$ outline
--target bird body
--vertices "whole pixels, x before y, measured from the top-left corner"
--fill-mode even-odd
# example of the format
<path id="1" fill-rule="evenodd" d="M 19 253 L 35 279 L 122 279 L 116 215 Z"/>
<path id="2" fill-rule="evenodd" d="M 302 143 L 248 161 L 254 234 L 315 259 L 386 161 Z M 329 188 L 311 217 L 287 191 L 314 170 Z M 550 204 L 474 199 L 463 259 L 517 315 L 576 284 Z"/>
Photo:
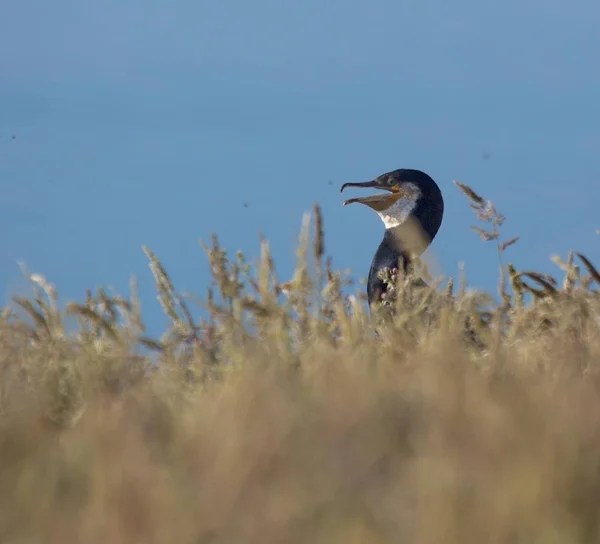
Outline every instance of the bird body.
<path id="1" fill-rule="evenodd" d="M 421 171 L 412 169 L 399 169 L 381 175 L 372 181 L 360 183 L 347 183 L 342 186 L 342 191 L 347 187 L 371 187 L 388 191 L 386 193 L 344 200 L 344 205 L 356 202 L 369 206 L 378 213 L 385 226 L 384 236 L 374 256 L 368 276 L 367 291 L 369 305 L 380 301 L 382 296 L 387 291 L 386 283 L 381 277 L 382 271 L 397 269 L 405 274 L 412 260 L 422 254 L 437 234 L 442 222 L 444 207 L 443 197 L 438 186 L 430 176 Z"/>
<path id="2" fill-rule="evenodd" d="M 399 243 L 399 239 L 393 234 L 392 229 L 386 229 L 384 236 L 373 258 L 370 268 L 367 281 L 367 297 L 370 305 L 374 301 L 379 301 L 387 289 L 386 282 L 380 277 L 385 270 L 393 270 L 399 268 L 405 275 L 408 271 L 408 267 L 410 262 L 410 257 Z"/>

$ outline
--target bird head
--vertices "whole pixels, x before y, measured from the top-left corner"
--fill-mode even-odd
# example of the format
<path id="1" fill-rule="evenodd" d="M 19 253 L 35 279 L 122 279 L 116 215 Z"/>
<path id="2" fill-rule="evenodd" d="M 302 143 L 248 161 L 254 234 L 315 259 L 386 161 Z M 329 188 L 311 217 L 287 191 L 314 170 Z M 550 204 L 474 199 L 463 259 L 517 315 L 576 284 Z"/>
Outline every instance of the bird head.
<path id="1" fill-rule="evenodd" d="M 418 203 L 426 194 L 423 176 L 430 179 L 427 175 L 418 171 L 401 169 L 383 174 L 371 181 L 356 183 L 346 183 L 341 187 L 341 191 L 349 187 L 370 188 L 380 189 L 385 192 L 368 196 L 353 198 L 344 201 L 342 205 L 346 205 L 357 202 L 363 204 L 373 209 L 379 214 L 387 228 L 392 228 L 401 224 L 413 213 Z"/>
<path id="2" fill-rule="evenodd" d="M 434 237 L 441 224 L 443 212 L 443 201 L 440 189 L 432 178 L 422 171 L 410 169 L 398 169 L 381 175 L 370 181 L 358 183 L 346 183 L 342 185 L 341 190 L 351 187 L 380 189 L 381 193 L 344 200 L 344 205 L 358 202 L 371 208 L 378 213 L 386 228 L 396 231 L 398 226 L 407 227 L 409 222 L 417 223 L 431 241 Z"/>

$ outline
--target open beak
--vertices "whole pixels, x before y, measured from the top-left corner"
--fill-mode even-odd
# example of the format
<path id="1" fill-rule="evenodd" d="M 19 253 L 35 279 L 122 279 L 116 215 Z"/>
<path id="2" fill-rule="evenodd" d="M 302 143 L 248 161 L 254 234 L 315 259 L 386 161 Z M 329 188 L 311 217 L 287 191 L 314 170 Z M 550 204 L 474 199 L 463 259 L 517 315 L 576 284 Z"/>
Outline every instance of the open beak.
<path id="1" fill-rule="evenodd" d="M 393 194 L 392 195 L 383 193 L 362 197 L 353 198 L 343 201 L 343 206 L 353 203 L 358 202 L 366 205 L 378 211 L 381 211 L 386 209 L 402 195 L 402 191 L 396 186 L 391 187 L 376 180 L 359 183 L 346 183 L 342 185 L 340 192 L 342 192 L 346 187 L 374 188 L 383 190 Z"/>

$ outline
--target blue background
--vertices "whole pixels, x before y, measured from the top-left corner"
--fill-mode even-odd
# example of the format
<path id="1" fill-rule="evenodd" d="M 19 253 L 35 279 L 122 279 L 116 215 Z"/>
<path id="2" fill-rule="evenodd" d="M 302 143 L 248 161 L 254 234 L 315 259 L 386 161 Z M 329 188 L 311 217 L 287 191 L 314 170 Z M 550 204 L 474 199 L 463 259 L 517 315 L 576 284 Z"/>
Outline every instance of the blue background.
<path id="1" fill-rule="evenodd" d="M 365 276 L 384 227 L 372 211 L 361 206 L 342 208 L 339 187 L 345 181 L 362 181 L 398 167 L 421 168 L 437 179 L 445 195 L 446 211 L 443 226 L 430 251 L 438 272 L 456 276 L 459 262 L 464 262 L 471 286 L 496 289 L 498 263 L 494 244 L 481 242 L 469 228 L 476 220 L 452 179 L 469 184 L 507 215 L 503 238 L 523 237 L 505 256 L 519 267 L 555 272 L 548 256 L 577 248 L 598 263 L 600 184 L 600 3 L 590 0 L 569 3 L 552 0 L 461 1 L 245 1 L 69 0 L 3 0 L 0 11 L 0 279 L 4 297 L 30 292 L 17 264 L 19 259 L 57 285 L 62 300 L 82 299 L 86 288 L 107 285 L 126 293 L 131 274 L 139 278 L 143 304 L 152 332 L 164 325 L 141 244 L 146 244 L 159 255 L 178 287 L 203 296 L 209 279 L 207 261 L 197 242 L 216 231 L 227 250 L 242 249 L 250 258 L 259 255 L 258 231 L 270 239 L 281 277 L 290 276 L 302 214 L 317 200 L 325 213 L 327 251 L 338 268 L 351 268 L 356 279 Z"/>

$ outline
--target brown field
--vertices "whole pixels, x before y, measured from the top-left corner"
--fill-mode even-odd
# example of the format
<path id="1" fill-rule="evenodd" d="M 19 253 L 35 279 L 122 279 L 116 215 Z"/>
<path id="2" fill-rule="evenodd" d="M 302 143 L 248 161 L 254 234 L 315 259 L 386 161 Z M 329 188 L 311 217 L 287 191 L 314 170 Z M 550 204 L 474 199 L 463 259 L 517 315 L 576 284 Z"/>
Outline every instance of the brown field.
<path id="1" fill-rule="evenodd" d="M 495 302 L 488 295 L 472 294 L 446 280 L 433 291 L 417 290 L 401 280 L 395 286 L 395 318 L 381 311 L 370 317 L 363 300 L 347 296 L 343 276 L 326 265 L 321 214 L 315 207 L 312 237 L 305 223 L 294 280 L 284 286 L 277 280 L 266 242 L 257 268 L 247 266 L 242 256 L 228 258 L 215 242 L 207 249 L 215 280 L 203 306 L 205 318 L 197 321 L 192 300 L 177 293 L 158 259 L 147 250 L 162 306 L 172 325 L 160 339 L 146 338 L 134 284 L 128 298 L 100 290 L 60 311 L 53 286 L 37 275 L 31 276 L 34 293 L 30 299 L 17 299 L 0 319 L 0 544 L 43 543 L 183 544 L 252 543 L 417 543 L 421 544 L 518 543 L 600 543 L 600 297 L 595 289 L 600 276 L 589 260 L 576 254 L 557 262 L 558 278 L 506 268 L 506 281 Z M 508 246 L 500 240 L 501 215 L 462 185 L 487 229 L 479 234 L 496 244 L 502 256 Z"/>

